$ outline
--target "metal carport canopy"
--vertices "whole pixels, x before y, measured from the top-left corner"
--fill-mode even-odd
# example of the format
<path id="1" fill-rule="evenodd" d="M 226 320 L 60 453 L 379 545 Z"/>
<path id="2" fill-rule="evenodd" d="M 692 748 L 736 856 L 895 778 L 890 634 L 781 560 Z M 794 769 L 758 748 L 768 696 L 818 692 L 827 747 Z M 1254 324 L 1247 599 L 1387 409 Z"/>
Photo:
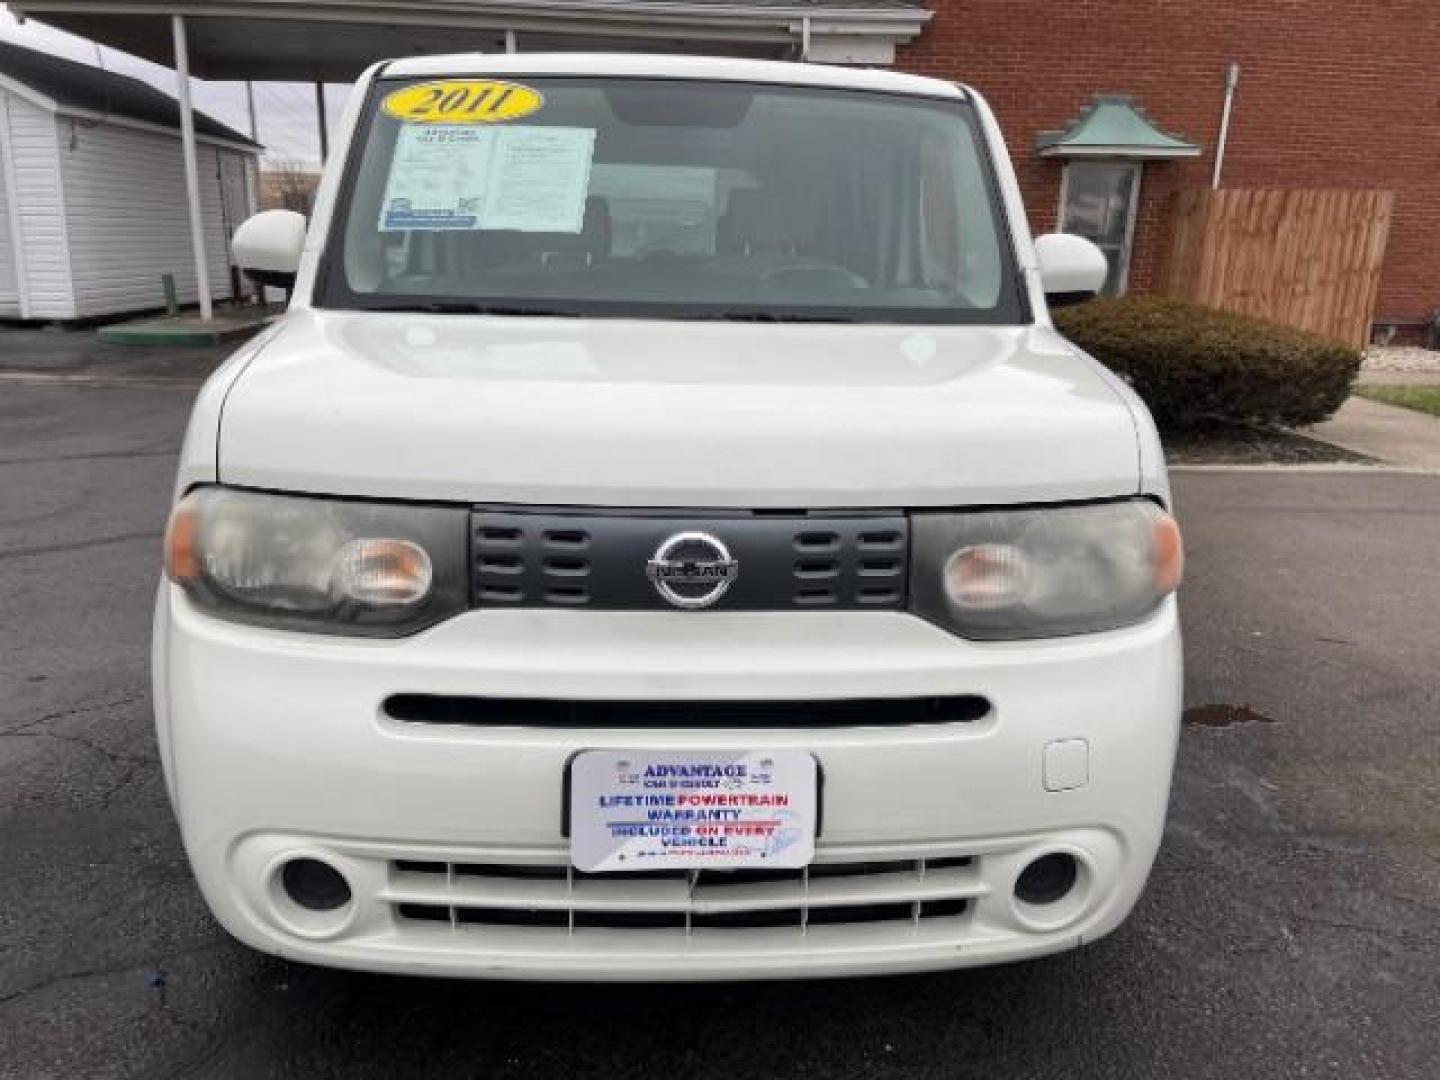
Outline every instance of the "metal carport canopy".
<path id="1" fill-rule="evenodd" d="M 350 81 L 373 60 L 406 55 L 471 51 L 504 51 L 508 33 L 520 51 L 573 50 L 689 52 L 800 58 L 805 49 L 812 60 L 880 64 L 893 62 L 895 46 L 916 36 L 932 16 L 917 0 L 750 0 L 509 0 L 288 0 L 140 2 L 133 0 L 12 0 L 9 10 L 170 67 L 174 62 L 171 16 L 185 17 L 191 75 L 210 80 Z"/>

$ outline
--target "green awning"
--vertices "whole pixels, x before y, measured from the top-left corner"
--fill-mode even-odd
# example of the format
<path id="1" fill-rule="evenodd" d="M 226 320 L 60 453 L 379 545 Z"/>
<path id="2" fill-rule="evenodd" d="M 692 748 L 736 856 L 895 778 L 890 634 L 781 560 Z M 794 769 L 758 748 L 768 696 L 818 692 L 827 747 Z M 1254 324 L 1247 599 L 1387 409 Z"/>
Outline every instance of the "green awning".
<path id="1" fill-rule="evenodd" d="M 1062 131 L 1042 132 L 1035 140 L 1036 153 L 1041 157 L 1174 159 L 1199 157 L 1201 147 L 1160 129 L 1131 98 L 1119 95 L 1096 95 L 1082 110 L 1079 116 Z"/>

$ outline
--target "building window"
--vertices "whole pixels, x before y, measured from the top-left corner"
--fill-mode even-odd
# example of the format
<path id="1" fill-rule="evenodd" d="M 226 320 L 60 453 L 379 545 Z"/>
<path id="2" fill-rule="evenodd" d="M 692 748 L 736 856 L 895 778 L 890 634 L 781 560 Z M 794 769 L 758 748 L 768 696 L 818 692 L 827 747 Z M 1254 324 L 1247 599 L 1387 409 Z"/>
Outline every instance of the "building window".
<path id="1" fill-rule="evenodd" d="M 1103 292 L 1108 296 L 1120 296 L 1126 291 L 1140 184 L 1141 164 L 1137 162 L 1093 161 L 1070 161 L 1066 165 L 1062 176 L 1059 225 L 1061 231 L 1086 237 L 1099 246 L 1109 262 L 1109 270 Z"/>

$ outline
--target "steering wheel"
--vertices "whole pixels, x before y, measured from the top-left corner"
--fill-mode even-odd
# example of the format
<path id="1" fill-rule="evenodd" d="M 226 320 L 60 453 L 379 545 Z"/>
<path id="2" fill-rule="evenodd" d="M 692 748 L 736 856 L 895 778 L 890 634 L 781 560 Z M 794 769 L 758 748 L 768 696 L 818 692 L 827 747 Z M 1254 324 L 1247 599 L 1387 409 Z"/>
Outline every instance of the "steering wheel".
<path id="1" fill-rule="evenodd" d="M 842 267 L 827 264 L 827 266 L 789 266 L 772 269 L 761 274 L 760 279 L 767 284 L 792 285 L 820 287 L 829 284 L 858 289 L 868 288 L 869 284 L 866 279 Z"/>

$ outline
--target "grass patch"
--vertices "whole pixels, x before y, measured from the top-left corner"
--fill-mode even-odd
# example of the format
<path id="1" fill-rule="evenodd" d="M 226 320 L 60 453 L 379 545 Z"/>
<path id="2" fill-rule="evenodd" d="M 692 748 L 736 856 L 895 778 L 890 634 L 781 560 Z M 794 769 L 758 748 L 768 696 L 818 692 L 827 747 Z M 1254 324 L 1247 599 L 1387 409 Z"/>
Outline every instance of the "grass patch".
<path id="1" fill-rule="evenodd" d="M 1411 409 L 1440 417 L 1440 386 L 1414 385 L 1362 385 L 1356 389 L 1359 395 L 1376 401 Z"/>

